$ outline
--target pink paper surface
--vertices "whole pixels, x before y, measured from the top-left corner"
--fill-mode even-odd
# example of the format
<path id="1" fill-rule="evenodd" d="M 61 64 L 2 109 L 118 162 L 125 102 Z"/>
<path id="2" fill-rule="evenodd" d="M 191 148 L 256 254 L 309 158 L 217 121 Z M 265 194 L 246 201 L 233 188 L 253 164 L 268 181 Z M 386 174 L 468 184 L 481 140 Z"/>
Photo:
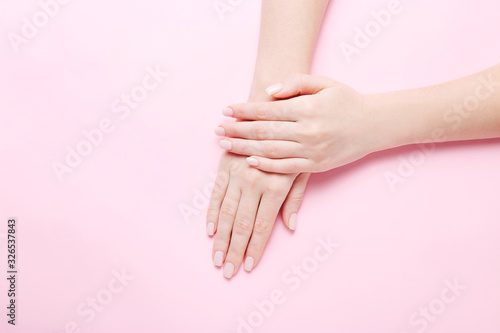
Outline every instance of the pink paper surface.
<path id="1" fill-rule="evenodd" d="M 500 140 L 441 144 L 424 151 L 415 145 L 374 154 L 349 166 L 311 177 L 298 218 L 297 230 L 291 233 L 279 218 L 260 264 L 249 274 L 241 269 L 229 282 L 211 262 L 212 241 L 205 233 L 205 210 L 220 154 L 213 128 L 224 120 L 220 111 L 227 104 L 244 101 L 248 95 L 256 53 L 261 2 L 221 0 L 234 10 L 218 14 L 212 0 L 198 1 L 34 1 L 1 0 L 0 7 L 0 161 L 0 332 L 45 333 L 100 332 L 341 332 L 345 333 L 500 332 L 500 212 L 499 208 L 500 168 Z M 465 1 L 401 1 L 401 11 L 349 62 L 340 49 L 342 42 L 352 44 L 357 31 L 374 20 L 371 12 L 387 9 L 388 0 L 357 1 L 337 0 L 328 7 L 313 65 L 313 73 L 328 76 L 368 93 L 421 87 L 469 75 L 500 62 L 500 2 L 492 0 Z M 16 217 L 17 235 L 16 326 L 8 325 L 7 219 Z M 68 151 L 77 149 L 87 156 L 69 158 L 73 165 L 62 176 L 54 170 L 54 163 L 67 164 Z M 121 94 L 134 94 L 140 102 L 126 108 Z M 399 174 L 405 180 L 391 187 L 386 179 L 388 173 Z M 22 36 L 23 31 L 32 37 L 13 43 L 14 34 Z M 24 18 L 41 26 L 31 31 Z M 180 214 L 189 206 L 193 215 Z"/>

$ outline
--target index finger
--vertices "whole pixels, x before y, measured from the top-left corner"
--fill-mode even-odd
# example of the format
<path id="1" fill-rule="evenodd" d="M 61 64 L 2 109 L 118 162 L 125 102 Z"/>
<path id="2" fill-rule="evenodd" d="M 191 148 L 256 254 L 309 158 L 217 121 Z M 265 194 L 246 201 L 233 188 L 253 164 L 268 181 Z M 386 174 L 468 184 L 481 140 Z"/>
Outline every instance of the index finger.
<path id="1" fill-rule="evenodd" d="M 260 120 L 293 121 L 298 120 L 298 114 L 290 100 L 286 100 L 282 101 L 260 102 L 233 104 L 222 110 L 224 115 L 240 119 L 249 120 Z"/>

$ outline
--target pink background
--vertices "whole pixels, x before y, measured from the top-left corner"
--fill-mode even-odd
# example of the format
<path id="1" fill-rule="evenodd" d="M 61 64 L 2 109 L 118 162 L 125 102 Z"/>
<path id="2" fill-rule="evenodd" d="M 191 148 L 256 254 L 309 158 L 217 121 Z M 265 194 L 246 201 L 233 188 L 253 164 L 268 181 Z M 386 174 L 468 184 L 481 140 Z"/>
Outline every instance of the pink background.
<path id="1" fill-rule="evenodd" d="M 221 153 L 212 129 L 223 120 L 219 110 L 229 103 L 245 101 L 251 82 L 258 38 L 260 1 L 243 1 L 220 19 L 211 0 L 197 1 L 69 1 L 16 55 L 7 37 L 9 32 L 20 33 L 23 17 L 31 18 L 40 8 L 37 1 L 0 0 L 0 8 L 0 266 L 6 275 L 6 221 L 11 216 L 18 218 L 18 315 L 16 328 L 6 324 L 7 280 L 0 278 L 1 332 L 80 332 L 71 328 L 72 322 L 83 332 L 237 332 L 240 318 L 255 325 L 239 332 L 440 332 L 500 332 L 500 216 L 498 196 L 500 185 L 500 140 L 438 145 L 392 192 L 383 175 L 397 170 L 402 160 L 408 160 L 417 147 L 407 147 L 375 154 L 355 164 L 311 177 L 294 234 L 278 220 L 262 261 L 250 275 L 241 269 L 230 282 L 211 262 L 212 240 L 206 236 L 204 191 L 208 191 Z M 312 71 L 331 77 L 366 93 L 425 86 L 470 74 L 499 63 L 500 2 L 493 0 L 467 1 L 402 1 L 403 11 L 349 64 L 340 52 L 339 43 L 352 42 L 355 29 L 372 20 L 369 12 L 386 8 L 387 0 L 363 1 L 337 0 L 328 7 Z M 67 149 L 86 139 L 81 131 L 95 129 L 103 118 L 111 119 L 115 129 L 60 183 L 50 164 L 64 161 Z M 112 109 L 113 102 L 142 82 L 147 66 L 157 66 L 170 75 L 123 121 Z M 313 267 L 318 237 L 329 237 L 340 245 L 326 260 Z M 269 317 L 259 314 L 255 301 L 268 305 L 272 290 L 282 291 L 284 302 L 275 306 Z M 296 290 L 287 278 L 293 266 L 304 264 L 312 271 Z M 117 285 L 113 274 L 123 269 L 134 278 L 117 294 L 109 294 L 109 283 Z M 425 326 L 409 322 L 419 309 L 429 307 L 440 313 Z M 467 287 L 447 305 L 440 300 L 449 280 Z M 77 312 L 92 297 L 107 303 L 92 317 Z M 179 210 L 188 206 L 198 213 L 185 218 Z"/>

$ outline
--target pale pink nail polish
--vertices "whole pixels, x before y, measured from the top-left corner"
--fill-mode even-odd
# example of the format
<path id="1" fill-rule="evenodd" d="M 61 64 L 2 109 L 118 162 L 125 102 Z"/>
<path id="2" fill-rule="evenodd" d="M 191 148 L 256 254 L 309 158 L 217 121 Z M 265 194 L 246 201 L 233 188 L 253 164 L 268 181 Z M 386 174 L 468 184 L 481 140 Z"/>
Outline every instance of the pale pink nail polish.
<path id="1" fill-rule="evenodd" d="M 225 131 L 223 127 L 217 126 L 219 127 L 216 127 L 214 131 L 217 136 L 225 136 Z"/>
<path id="2" fill-rule="evenodd" d="M 224 269 L 223 273 L 224 277 L 228 278 L 228 279 L 232 277 L 234 270 L 234 265 L 231 263 L 226 263 L 224 267 Z"/>
<path id="3" fill-rule="evenodd" d="M 289 227 L 291 230 L 295 230 L 296 229 L 297 219 L 297 215 L 298 214 L 295 213 L 291 214 L 289 221 Z"/>
<path id="4" fill-rule="evenodd" d="M 231 150 L 232 146 L 231 142 L 230 142 L 227 140 L 220 140 L 219 143 L 220 147 L 227 150 Z"/>
<path id="5" fill-rule="evenodd" d="M 233 116 L 234 113 L 232 109 L 230 108 L 224 108 L 222 111 L 223 115 L 226 116 L 230 117 Z"/>
<path id="6" fill-rule="evenodd" d="M 222 266 L 223 260 L 223 255 L 224 255 L 222 251 L 217 251 L 214 256 L 214 265 L 219 267 Z"/>
<path id="7" fill-rule="evenodd" d="M 253 269 L 254 259 L 253 257 L 247 256 L 245 260 L 244 269 L 247 271 L 251 271 Z"/>
<path id="8" fill-rule="evenodd" d="M 208 223 L 207 228 L 207 233 L 210 237 L 211 236 L 214 234 L 214 230 L 215 228 L 214 223 Z"/>
<path id="9" fill-rule="evenodd" d="M 249 157 L 246 160 L 249 165 L 252 166 L 258 166 L 258 164 L 259 164 L 257 159 Z"/>
<path id="10" fill-rule="evenodd" d="M 267 88 L 266 91 L 267 94 L 272 96 L 273 95 L 277 93 L 283 89 L 283 85 L 280 83 L 276 84 L 275 84 Z"/>

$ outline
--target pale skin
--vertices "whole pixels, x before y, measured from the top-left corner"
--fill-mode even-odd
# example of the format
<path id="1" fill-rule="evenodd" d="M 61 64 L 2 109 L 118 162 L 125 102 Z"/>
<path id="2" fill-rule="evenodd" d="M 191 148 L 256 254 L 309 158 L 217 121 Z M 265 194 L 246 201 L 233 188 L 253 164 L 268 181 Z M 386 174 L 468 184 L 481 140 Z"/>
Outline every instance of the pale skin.
<path id="1" fill-rule="evenodd" d="M 474 76 L 432 87 L 391 93 L 367 95 L 327 78 L 307 76 L 316 39 L 328 0 L 308 0 L 294 1 L 268 0 L 263 2 L 259 50 L 251 92 L 247 103 L 231 105 L 224 110 L 224 114 L 236 118 L 237 122 L 220 125 L 216 130 L 217 135 L 227 136 L 220 145 L 227 150 L 221 158 L 218 174 L 207 214 L 207 234 L 215 235 L 212 258 L 216 266 L 224 266 L 223 275 L 230 279 L 243 263 L 248 272 L 259 262 L 280 208 L 286 226 L 294 231 L 297 221 L 296 217 L 310 173 L 325 171 L 351 162 L 376 151 L 413 143 L 450 141 L 500 137 L 499 104 L 500 77 L 498 65 Z M 481 79 L 490 80 L 490 84 L 481 86 Z M 477 103 L 470 98 L 477 95 Z"/>
<path id="2" fill-rule="evenodd" d="M 295 229 L 296 220 L 295 215 L 300 205 L 309 175 L 308 173 L 272 174 L 250 167 L 243 156 L 227 152 L 222 155 L 217 176 L 207 212 L 207 232 L 210 236 L 214 235 L 212 258 L 216 266 L 224 266 L 223 275 L 230 279 L 244 262 L 245 270 L 250 271 L 258 264 L 272 230 L 280 208 L 286 225 L 291 229 Z M 308 73 L 313 52 L 323 16 L 329 0 L 264 0 L 262 6 L 261 27 L 257 60 L 252 87 L 248 101 L 253 103 L 275 100 L 265 92 L 265 88 L 271 84 L 283 80 L 293 73 Z"/>
<path id="3" fill-rule="evenodd" d="M 249 156 L 247 162 L 255 168 L 274 173 L 323 172 L 350 163 L 374 152 L 408 144 L 496 138 L 500 137 L 500 64 L 473 75 L 438 85 L 417 89 L 377 94 L 362 94 L 351 88 L 325 77 L 296 75 L 273 87 L 273 96 L 278 99 L 289 99 L 272 102 L 231 105 L 223 112 L 248 121 L 220 125 L 228 137 L 222 146 L 234 153 Z"/>

